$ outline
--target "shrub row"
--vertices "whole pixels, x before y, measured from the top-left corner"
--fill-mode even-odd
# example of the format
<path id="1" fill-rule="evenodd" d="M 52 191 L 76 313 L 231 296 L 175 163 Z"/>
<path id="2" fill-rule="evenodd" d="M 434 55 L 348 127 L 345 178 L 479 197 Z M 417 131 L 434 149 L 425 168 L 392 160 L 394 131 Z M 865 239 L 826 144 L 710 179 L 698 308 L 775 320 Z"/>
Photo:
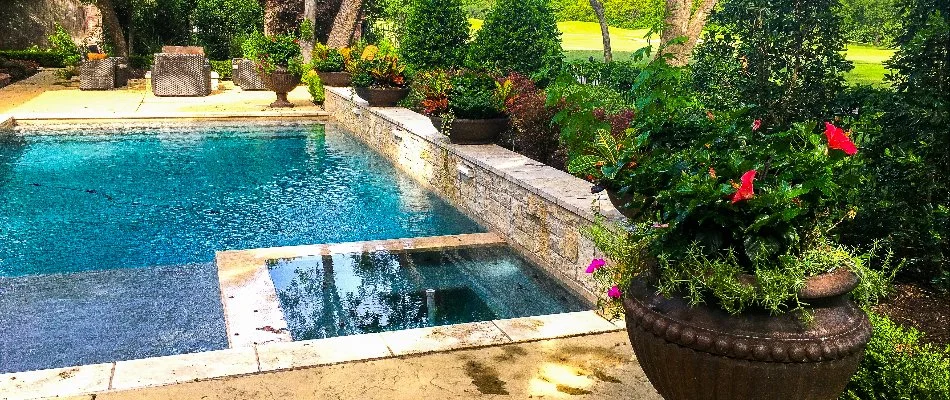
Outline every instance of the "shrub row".
<path id="1" fill-rule="evenodd" d="M 2 57 L 13 60 L 35 61 L 40 67 L 55 68 L 60 68 L 64 67 L 64 55 L 60 53 L 38 50 L 0 50 L 0 57 Z"/>

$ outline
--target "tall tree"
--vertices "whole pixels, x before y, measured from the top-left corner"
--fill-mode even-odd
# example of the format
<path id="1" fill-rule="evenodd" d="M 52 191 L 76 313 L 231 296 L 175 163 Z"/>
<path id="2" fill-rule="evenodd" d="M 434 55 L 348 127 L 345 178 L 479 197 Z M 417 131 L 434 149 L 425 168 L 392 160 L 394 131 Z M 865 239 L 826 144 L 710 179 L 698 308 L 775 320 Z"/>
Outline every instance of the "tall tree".
<path id="1" fill-rule="evenodd" d="M 604 6 L 600 0 L 590 0 L 591 6 L 594 10 L 600 25 L 604 50 L 604 56 L 605 62 L 612 62 L 612 52 L 607 21 L 605 17 Z"/>
<path id="2" fill-rule="evenodd" d="M 718 0 L 666 0 L 666 8 L 665 27 L 662 32 L 660 45 L 665 48 L 665 52 L 671 54 L 670 64 L 676 66 L 686 65 L 707 21 L 709 15 L 717 4 Z"/>
<path id="3" fill-rule="evenodd" d="M 336 15 L 330 30 L 327 41 L 327 46 L 334 48 L 346 47 L 350 44 L 357 26 L 358 18 L 361 8 L 363 4 L 363 0 L 343 0 L 339 10 Z"/>

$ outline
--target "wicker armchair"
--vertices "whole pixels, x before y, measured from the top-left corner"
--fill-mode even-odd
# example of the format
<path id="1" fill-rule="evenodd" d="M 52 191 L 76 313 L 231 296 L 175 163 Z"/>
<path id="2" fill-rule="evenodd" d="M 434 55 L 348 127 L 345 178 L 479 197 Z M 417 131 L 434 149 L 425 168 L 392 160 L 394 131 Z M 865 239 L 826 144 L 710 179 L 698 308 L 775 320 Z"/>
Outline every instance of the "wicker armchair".
<path id="1" fill-rule="evenodd" d="M 152 81 L 152 89 L 155 96 L 208 96 L 211 92 L 211 67 L 209 62 L 203 54 L 156 53 L 154 59 L 151 75 Z"/>
<path id="2" fill-rule="evenodd" d="M 256 65 L 253 61 L 246 59 L 236 58 L 232 60 L 232 68 L 233 66 L 232 78 L 233 82 L 244 90 L 264 90 L 266 89 L 257 71 Z"/>
<path id="3" fill-rule="evenodd" d="M 129 72 L 127 59 L 123 57 L 112 57 L 98 60 L 87 60 L 82 63 L 80 67 L 80 84 L 79 88 L 82 90 L 110 90 L 127 85 Z"/>

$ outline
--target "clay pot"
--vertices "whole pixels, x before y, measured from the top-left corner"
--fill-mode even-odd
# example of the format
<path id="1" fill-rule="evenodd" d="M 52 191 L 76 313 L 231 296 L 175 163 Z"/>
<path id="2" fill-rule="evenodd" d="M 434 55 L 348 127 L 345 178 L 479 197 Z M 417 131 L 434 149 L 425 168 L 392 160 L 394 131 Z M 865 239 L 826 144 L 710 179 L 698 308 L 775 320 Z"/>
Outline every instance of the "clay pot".
<path id="1" fill-rule="evenodd" d="M 324 86 L 337 87 L 347 87 L 351 85 L 351 74 L 347 72 L 326 72 L 316 71 L 319 77 Z"/>
<path id="2" fill-rule="evenodd" d="M 666 400 L 741 399 L 799 400 L 806 399 L 837 399 L 858 367 L 871 334 L 871 327 L 865 313 L 850 301 L 848 294 L 857 284 L 858 279 L 852 272 L 842 269 L 810 278 L 799 295 L 813 314 L 813 320 L 807 324 L 790 314 L 774 316 L 765 311 L 749 312 L 738 315 L 731 315 L 717 307 L 703 304 L 691 307 L 684 298 L 676 296 L 668 299 L 659 294 L 645 279 L 634 282 L 625 295 L 623 302 L 628 333 L 636 355 L 650 382 Z"/>
<path id="3" fill-rule="evenodd" d="M 392 107 L 396 106 L 398 102 L 405 98 L 409 93 L 409 88 L 383 88 L 361 87 L 355 87 L 354 89 L 357 95 L 368 102 L 370 106 L 377 107 Z"/>
<path id="4" fill-rule="evenodd" d="M 276 93 L 277 100 L 270 104 L 270 107 L 295 107 L 287 98 L 287 94 L 295 88 L 301 81 L 301 76 L 296 74 L 292 74 L 282 67 L 278 67 L 273 72 L 267 73 L 261 73 L 261 79 L 265 87 Z"/>
<path id="5" fill-rule="evenodd" d="M 509 128 L 509 120 L 506 116 L 505 118 L 481 119 L 454 119 L 451 123 L 448 135 L 451 143 L 460 144 L 489 144 L 494 143 L 500 133 Z M 444 122 L 442 118 L 434 116 L 429 117 L 435 127 L 441 132 Z"/>

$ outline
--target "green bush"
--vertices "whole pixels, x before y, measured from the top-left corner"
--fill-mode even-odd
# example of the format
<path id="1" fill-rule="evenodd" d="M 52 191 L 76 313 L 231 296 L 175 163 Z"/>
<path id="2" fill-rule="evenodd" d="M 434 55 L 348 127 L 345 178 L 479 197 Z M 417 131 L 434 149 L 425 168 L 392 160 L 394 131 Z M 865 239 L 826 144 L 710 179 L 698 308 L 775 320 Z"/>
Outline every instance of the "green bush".
<path id="1" fill-rule="evenodd" d="M 130 66 L 134 69 L 151 69 L 154 59 L 154 55 L 134 55 L 129 57 Z"/>
<path id="2" fill-rule="evenodd" d="M 850 400 L 882 400 L 891 399 L 944 400 L 950 398 L 950 347 L 942 349 L 921 342 L 923 334 L 912 328 L 903 328 L 884 316 L 869 313 L 874 333 L 867 347 L 860 368 L 852 378 L 845 392 L 840 398 Z"/>
<path id="3" fill-rule="evenodd" d="M 218 61 L 212 60 L 210 62 L 212 70 L 218 73 L 220 80 L 231 80 L 233 68 L 231 60 Z"/>
<path id="4" fill-rule="evenodd" d="M 842 27 L 843 33 L 848 41 L 882 46 L 892 44 L 900 30 L 900 23 L 897 0 L 841 0 Z"/>
<path id="5" fill-rule="evenodd" d="M 469 37 L 470 25 L 462 10 L 462 4 L 460 0 L 415 0 L 408 13 L 403 34 L 400 40 L 399 52 L 402 59 L 407 65 L 415 70 L 420 70 L 436 68 L 455 68 L 462 65 L 466 56 Z"/>
<path id="6" fill-rule="evenodd" d="M 565 66 L 565 72 L 573 76 L 579 81 L 583 83 L 589 83 L 604 86 L 622 93 L 628 93 L 633 89 L 637 79 L 642 69 L 639 63 L 632 61 L 615 61 L 608 63 L 591 59 L 589 60 L 568 62 Z"/>
<path id="7" fill-rule="evenodd" d="M 724 98 L 738 98 L 765 127 L 786 129 L 795 122 L 822 120 L 831 113 L 836 97 L 844 88 L 843 73 L 853 68 L 843 55 L 844 40 L 840 30 L 840 17 L 835 13 L 838 0 L 816 0 L 804 2 L 797 0 L 728 0 L 711 17 L 712 29 L 706 34 L 704 43 L 696 49 L 695 81 L 707 99 Z M 734 109 L 732 104 L 710 104 L 715 110 Z M 705 56 L 704 52 L 713 52 L 714 56 Z"/>
<path id="8" fill-rule="evenodd" d="M 546 0 L 498 0 L 486 19 L 473 42 L 469 58 L 469 63 L 506 73 L 514 71 L 531 76 L 549 76 L 559 71 L 563 58 L 560 37 L 554 16 L 547 4 Z"/>
<path id="9" fill-rule="evenodd" d="M 307 86 L 311 99 L 314 104 L 323 104 L 325 97 L 324 87 L 318 74 L 313 69 L 303 75 L 302 82 Z"/>
<path id="10" fill-rule="evenodd" d="M 227 59 L 239 56 L 236 52 L 232 52 L 233 44 L 239 41 L 238 39 L 254 31 L 263 29 L 263 11 L 257 0 L 196 0 L 191 20 L 195 30 L 195 38 L 198 44 L 204 46 L 207 56 L 211 59 Z"/>
<path id="11" fill-rule="evenodd" d="M 82 53 L 79 47 L 73 42 L 72 38 L 66 30 L 61 26 L 57 24 L 55 32 L 47 37 L 50 46 L 48 51 L 62 55 L 62 58 L 64 66 L 76 66 L 82 61 Z"/>
<path id="12" fill-rule="evenodd" d="M 0 50 L 0 56 L 9 59 L 31 61 L 36 62 L 40 67 L 55 68 L 65 67 L 64 58 L 63 54 L 46 51 L 30 50 Z"/>

